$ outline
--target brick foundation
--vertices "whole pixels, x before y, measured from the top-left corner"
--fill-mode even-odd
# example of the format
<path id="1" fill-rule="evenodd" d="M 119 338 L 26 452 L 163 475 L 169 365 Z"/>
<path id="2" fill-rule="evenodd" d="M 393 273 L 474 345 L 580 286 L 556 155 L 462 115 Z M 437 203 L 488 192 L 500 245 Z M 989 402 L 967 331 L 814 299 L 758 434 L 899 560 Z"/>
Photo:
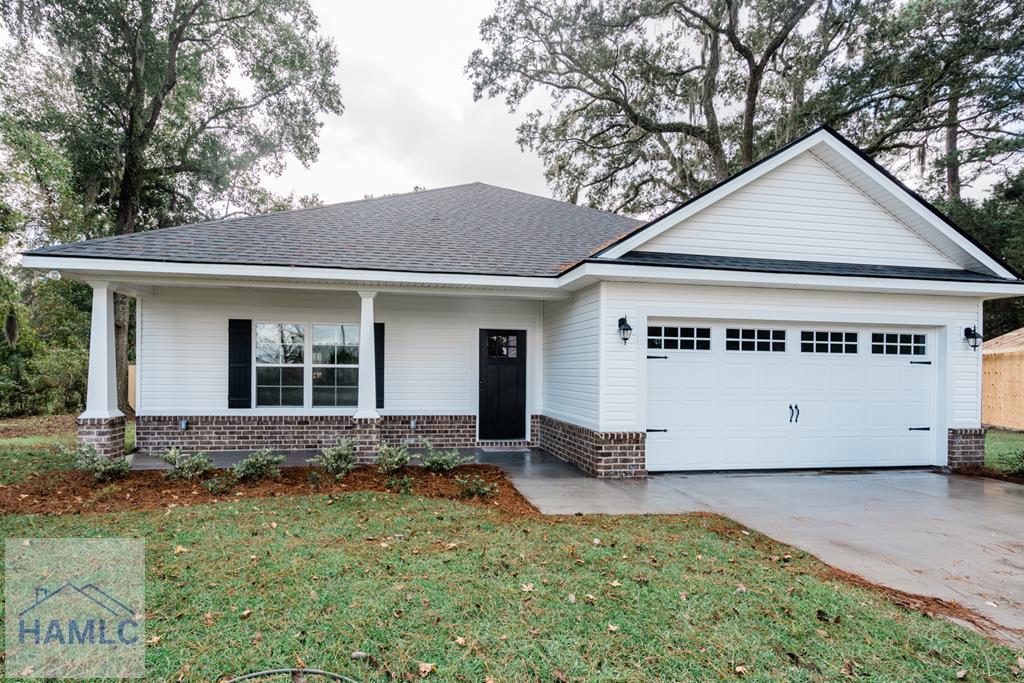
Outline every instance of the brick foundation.
<path id="1" fill-rule="evenodd" d="M 125 421 L 123 416 L 113 418 L 78 418 L 77 423 L 77 435 L 78 443 L 84 445 L 92 445 L 100 454 L 112 458 L 125 456 Z"/>
<path id="2" fill-rule="evenodd" d="M 984 465 L 985 447 L 985 428 L 948 429 L 948 467 L 953 470 L 971 467 L 979 467 Z"/>
<path id="3" fill-rule="evenodd" d="M 198 451 L 253 450 L 266 447 L 278 450 L 315 450 L 332 445 L 342 438 L 353 438 L 356 442 L 361 462 L 373 462 L 379 442 L 406 444 L 415 448 L 424 438 L 437 448 L 469 448 L 483 445 L 493 447 L 522 447 L 534 444 L 525 440 L 478 442 L 476 438 L 476 417 L 471 415 L 387 415 L 375 420 L 357 420 L 349 416 L 272 416 L 231 415 L 227 416 L 137 416 L 136 445 L 141 452 L 159 453 L 175 446 L 187 452 Z M 532 434 L 536 440 L 539 416 L 531 416 Z M 184 432 L 178 427 L 182 420 L 188 420 L 188 427 Z M 414 419 L 416 423 L 415 429 L 410 425 Z"/>
<path id="4" fill-rule="evenodd" d="M 540 416 L 535 437 L 540 448 L 575 465 L 586 473 L 599 478 L 641 478 L 647 476 L 645 458 L 645 434 L 640 432 L 600 432 L 545 416 Z"/>

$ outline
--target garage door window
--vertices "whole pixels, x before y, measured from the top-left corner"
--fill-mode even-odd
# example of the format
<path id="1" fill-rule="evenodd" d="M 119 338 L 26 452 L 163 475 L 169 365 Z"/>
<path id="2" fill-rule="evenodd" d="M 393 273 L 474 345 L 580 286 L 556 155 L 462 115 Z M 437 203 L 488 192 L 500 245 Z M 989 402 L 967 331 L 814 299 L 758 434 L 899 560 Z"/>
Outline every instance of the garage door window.
<path id="1" fill-rule="evenodd" d="M 786 348 L 786 330 L 754 329 L 726 328 L 726 351 L 735 351 L 784 352 Z"/>
<path id="2" fill-rule="evenodd" d="M 711 350 L 711 328 L 664 326 L 648 326 L 647 345 L 648 349 L 677 350 Z"/>
<path id="3" fill-rule="evenodd" d="M 813 331 L 803 330 L 801 334 L 801 353 L 857 354 L 857 332 L 831 331 Z"/>
<path id="4" fill-rule="evenodd" d="M 926 336 L 922 334 L 900 333 L 872 333 L 872 354 L 884 355 L 917 356 L 926 355 Z"/>

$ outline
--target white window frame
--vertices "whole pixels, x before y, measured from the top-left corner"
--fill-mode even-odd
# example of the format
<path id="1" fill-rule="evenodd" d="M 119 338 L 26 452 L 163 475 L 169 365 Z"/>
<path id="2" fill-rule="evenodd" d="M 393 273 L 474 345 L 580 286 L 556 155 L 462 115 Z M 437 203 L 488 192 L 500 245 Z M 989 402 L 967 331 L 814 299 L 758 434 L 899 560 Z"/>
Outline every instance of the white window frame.
<path id="1" fill-rule="evenodd" d="M 929 335 L 923 331 L 893 330 L 881 330 L 875 329 L 870 331 L 870 338 L 867 348 L 868 354 L 875 357 L 902 359 L 913 359 L 920 360 L 929 358 L 930 350 Z M 898 340 L 898 336 L 908 335 L 912 338 L 909 344 L 904 344 Z M 911 353 L 901 353 L 899 349 L 902 346 L 910 346 Z M 897 335 L 897 341 L 893 343 L 884 338 L 888 335 Z M 883 335 L 883 340 L 877 344 L 873 339 L 877 333 Z M 897 353 L 886 353 L 886 347 L 895 346 Z M 875 351 L 874 347 L 879 345 L 883 347 L 881 353 Z M 922 349 L 922 353 L 913 353 L 918 346 Z M 922 337 L 919 343 L 915 341 L 914 337 Z"/>
<path id="2" fill-rule="evenodd" d="M 312 322 L 309 326 L 309 387 L 308 398 L 310 408 L 314 410 L 353 410 L 357 408 L 358 400 L 358 370 L 359 366 L 358 357 L 362 352 L 359 342 L 360 332 L 358 323 L 344 323 Z M 313 387 L 312 380 L 313 370 L 318 367 L 335 369 L 342 368 L 356 370 L 356 382 L 354 386 L 356 393 L 356 402 L 351 405 L 340 406 L 336 405 L 328 406 L 316 406 L 313 401 Z M 314 326 L 337 327 L 354 327 L 356 331 L 356 341 L 354 345 L 357 350 L 357 362 L 353 364 L 320 364 L 314 362 L 313 347 L 315 346 L 313 332 Z M 341 346 L 354 346 L 346 343 Z"/>
<path id="3" fill-rule="evenodd" d="M 318 414 L 354 414 L 357 406 L 312 406 L 312 325 L 347 326 L 359 327 L 359 322 L 326 320 L 303 321 L 289 320 L 252 320 L 251 349 L 252 366 L 250 382 L 252 390 L 250 408 L 253 412 L 262 414 L 298 413 L 314 412 Z M 296 365 L 274 365 L 257 363 L 257 328 L 259 324 L 298 325 L 302 326 L 304 335 L 303 364 L 303 404 L 299 406 L 259 406 L 257 400 L 257 388 L 256 375 L 257 367 L 300 367 Z"/>
<path id="4" fill-rule="evenodd" d="M 788 353 L 790 350 L 788 329 L 784 327 L 764 327 L 732 326 L 727 324 L 722 327 L 723 343 L 723 350 L 727 353 L 762 353 L 771 354 Z M 755 334 L 754 339 L 744 339 L 742 335 L 745 330 L 753 330 Z M 738 330 L 741 336 L 737 339 L 731 339 L 728 335 L 729 330 Z M 757 332 L 770 332 L 768 339 L 757 339 Z M 753 341 L 755 349 L 742 349 L 743 343 Z M 756 348 L 757 344 L 764 342 L 769 343 L 769 349 L 763 350 Z M 736 349 L 730 349 L 728 344 L 732 341 L 736 341 L 740 346 Z M 770 347 L 777 343 L 782 343 L 782 349 L 776 350 Z M 781 332 L 782 339 L 775 339 L 775 334 Z"/>
<path id="5" fill-rule="evenodd" d="M 712 341 L 713 333 L 711 325 L 693 325 L 655 324 L 646 326 L 646 348 L 647 352 L 674 351 L 689 353 L 707 353 L 713 350 Z M 664 332 L 666 328 L 676 329 L 680 334 L 673 336 L 666 336 Z M 668 348 L 664 345 L 666 340 L 674 340 L 678 343 L 676 348 Z M 649 344 L 653 338 L 661 341 L 661 347 L 653 347 Z M 694 348 L 682 348 L 683 342 L 693 342 Z M 657 335 L 650 335 L 651 328 L 657 328 L 662 331 Z M 698 330 L 708 330 L 707 337 L 698 336 Z M 681 330 L 693 330 L 693 335 L 683 335 Z M 707 348 L 697 348 L 700 342 L 707 342 Z"/>

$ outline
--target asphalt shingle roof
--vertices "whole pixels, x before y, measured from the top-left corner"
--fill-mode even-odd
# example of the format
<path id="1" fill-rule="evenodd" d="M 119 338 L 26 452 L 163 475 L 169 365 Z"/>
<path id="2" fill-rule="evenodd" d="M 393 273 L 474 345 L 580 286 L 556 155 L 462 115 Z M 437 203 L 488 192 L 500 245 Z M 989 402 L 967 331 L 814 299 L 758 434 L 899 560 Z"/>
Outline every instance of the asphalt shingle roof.
<path id="1" fill-rule="evenodd" d="M 631 218 L 480 183 L 471 184 L 235 219 L 207 222 L 41 248 L 28 253 L 35 255 L 201 263 L 322 267 L 348 269 L 534 276 L 554 276 L 641 223 Z"/>
<path id="2" fill-rule="evenodd" d="M 660 266 L 758 272 L 896 278 L 975 282 L 995 282 L 1006 283 L 1006 280 L 995 275 L 959 269 L 954 269 L 850 263 L 817 262 L 807 261 L 706 255 L 632 251 L 617 259 L 618 263 L 633 265 Z M 601 262 L 601 259 L 588 259 L 592 262 Z"/>

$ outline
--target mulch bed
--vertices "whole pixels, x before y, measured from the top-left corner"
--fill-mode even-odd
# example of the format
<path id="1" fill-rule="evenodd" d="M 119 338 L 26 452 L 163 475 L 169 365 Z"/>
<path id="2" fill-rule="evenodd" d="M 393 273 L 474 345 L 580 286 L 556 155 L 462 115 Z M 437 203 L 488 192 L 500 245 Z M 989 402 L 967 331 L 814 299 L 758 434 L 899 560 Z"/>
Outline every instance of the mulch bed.
<path id="1" fill-rule="evenodd" d="M 77 428 L 75 415 L 44 415 L 14 418 L 0 419 L 0 439 L 27 437 L 33 437 L 60 436 L 75 432 Z"/>
<path id="2" fill-rule="evenodd" d="M 955 473 L 961 475 L 991 478 L 1003 481 L 1024 485 L 1024 477 L 1016 476 L 1000 470 L 986 467 L 974 467 L 972 468 L 957 469 Z"/>
<path id="3" fill-rule="evenodd" d="M 0 514 L 80 514 L 157 509 L 258 498 L 305 495 L 317 495 L 365 491 L 388 492 L 387 478 L 374 467 L 360 466 L 338 482 L 320 470 L 317 483 L 310 482 L 311 468 L 284 468 L 279 478 L 255 482 L 235 484 L 227 493 L 213 495 L 200 482 L 172 481 L 166 479 L 163 472 L 155 470 L 131 472 L 126 478 L 108 483 L 96 483 L 88 473 L 71 470 L 35 475 L 23 483 L 0 486 Z M 517 516 L 539 514 L 508 480 L 503 471 L 495 465 L 462 465 L 449 475 L 435 474 L 417 467 L 409 467 L 399 476 L 408 476 L 411 481 L 411 494 L 425 497 L 451 499 L 495 509 Z M 497 487 L 495 495 L 484 498 L 461 498 L 456 478 L 470 479 L 479 478 Z"/>

